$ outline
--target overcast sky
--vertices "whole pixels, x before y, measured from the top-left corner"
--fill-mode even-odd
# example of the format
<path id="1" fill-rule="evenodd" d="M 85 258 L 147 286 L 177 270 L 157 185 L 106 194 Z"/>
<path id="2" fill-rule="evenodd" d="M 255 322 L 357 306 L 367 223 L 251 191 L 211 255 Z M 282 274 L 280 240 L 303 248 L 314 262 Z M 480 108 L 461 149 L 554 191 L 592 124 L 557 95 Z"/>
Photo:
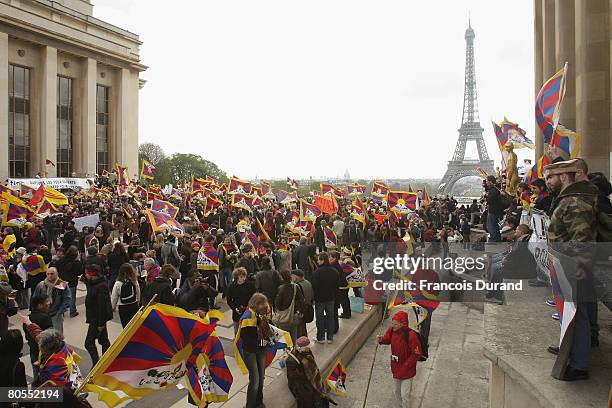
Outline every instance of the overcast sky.
<path id="1" fill-rule="evenodd" d="M 315 0 L 305 1 L 281 0 L 183 1 L 161 2 L 141 0 L 93 0 L 95 17 L 141 35 L 141 61 L 150 68 L 140 76 L 148 82 L 140 94 L 140 142 L 156 142 L 168 153 L 196 153 L 218 164 L 225 172 L 245 178 L 338 177 L 348 168 L 353 178 L 397 178 L 442 177 L 454 150 L 462 113 L 465 60 L 465 35 L 469 12 L 475 33 L 476 70 L 481 123 L 490 156 L 499 162 L 500 156 L 489 121 L 501 121 L 505 115 L 522 126 L 533 140 L 534 123 L 533 54 L 533 5 L 531 1 L 473 0 L 408 1 L 404 0 Z M 475 157 L 475 148 L 467 150 Z"/>

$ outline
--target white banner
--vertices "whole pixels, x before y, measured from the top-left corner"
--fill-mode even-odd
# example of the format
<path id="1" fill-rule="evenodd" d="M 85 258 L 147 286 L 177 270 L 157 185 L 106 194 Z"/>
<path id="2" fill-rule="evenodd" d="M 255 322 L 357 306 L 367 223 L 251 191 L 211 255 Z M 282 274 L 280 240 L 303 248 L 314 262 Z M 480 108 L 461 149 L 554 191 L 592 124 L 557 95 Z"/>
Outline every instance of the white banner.
<path id="1" fill-rule="evenodd" d="M 58 190 L 67 189 L 78 190 L 82 189 L 86 190 L 90 188 L 91 185 L 89 179 L 93 185 L 94 180 L 85 178 L 43 178 L 21 179 L 8 178 L 8 187 L 18 190 L 21 184 L 25 184 L 29 186 L 37 188 L 40 184 L 44 184 Z"/>
<path id="2" fill-rule="evenodd" d="M 86 226 L 94 228 L 97 226 L 100 221 L 100 219 L 99 214 L 93 214 L 95 215 L 91 215 L 82 217 L 74 218 L 73 220 L 75 223 L 75 227 L 76 231 L 81 232 L 84 226 L 85 227 Z"/>
<path id="3" fill-rule="evenodd" d="M 530 226 L 533 232 L 529 241 L 528 248 L 533 254 L 537 264 L 542 274 L 542 275 L 549 276 L 548 263 L 547 237 L 547 231 L 549 223 L 549 217 L 543 213 L 536 213 L 535 211 L 531 213 Z"/>

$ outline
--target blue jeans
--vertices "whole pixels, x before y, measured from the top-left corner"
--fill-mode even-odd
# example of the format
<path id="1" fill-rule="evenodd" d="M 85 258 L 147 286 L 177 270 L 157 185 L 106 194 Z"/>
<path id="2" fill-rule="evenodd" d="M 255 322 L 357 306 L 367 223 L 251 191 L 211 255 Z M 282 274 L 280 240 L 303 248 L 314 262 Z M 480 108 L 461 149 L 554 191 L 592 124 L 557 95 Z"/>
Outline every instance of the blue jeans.
<path id="1" fill-rule="evenodd" d="M 332 301 L 326 302 L 315 302 L 315 310 L 317 333 L 317 340 L 321 341 L 325 340 L 325 336 L 327 333 L 327 340 L 333 340 L 333 337 L 335 329 L 334 315 L 335 301 Z"/>
<path id="2" fill-rule="evenodd" d="M 501 236 L 499 226 L 499 216 L 494 214 L 488 213 L 487 216 L 487 231 L 490 235 L 489 242 L 501 242 Z"/>
<path id="3" fill-rule="evenodd" d="M 220 280 L 219 284 L 223 294 L 227 296 L 227 291 L 231 283 L 232 279 L 232 275 L 233 271 L 231 267 L 229 268 L 225 267 L 227 268 L 222 268 L 220 272 Z"/>
<path id="4" fill-rule="evenodd" d="M 74 287 L 70 287 L 71 298 L 70 301 L 70 317 L 74 316 L 77 312 L 76 303 L 76 298 L 77 288 L 76 286 Z"/>

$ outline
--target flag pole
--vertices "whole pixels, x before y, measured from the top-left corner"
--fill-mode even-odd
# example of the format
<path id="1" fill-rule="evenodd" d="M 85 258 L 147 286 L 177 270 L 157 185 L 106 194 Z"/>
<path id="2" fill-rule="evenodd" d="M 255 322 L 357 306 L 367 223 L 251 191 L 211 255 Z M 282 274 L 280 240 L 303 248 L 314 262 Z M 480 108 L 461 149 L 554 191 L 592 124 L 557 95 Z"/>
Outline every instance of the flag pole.
<path id="1" fill-rule="evenodd" d="M 102 356 L 98 362 L 90 371 L 79 387 L 74 391 L 74 395 L 78 396 L 85 386 L 90 382 L 92 377 L 96 374 L 99 369 L 104 361 L 104 357 L 110 355 L 112 351 L 119 347 L 119 339 L 133 327 L 144 312 L 148 307 L 155 303 L 157 295 L 156 293 L 149 301 L 146 306 L 141 306 L 137 312 L 128 323 L 116 339 Z"/>

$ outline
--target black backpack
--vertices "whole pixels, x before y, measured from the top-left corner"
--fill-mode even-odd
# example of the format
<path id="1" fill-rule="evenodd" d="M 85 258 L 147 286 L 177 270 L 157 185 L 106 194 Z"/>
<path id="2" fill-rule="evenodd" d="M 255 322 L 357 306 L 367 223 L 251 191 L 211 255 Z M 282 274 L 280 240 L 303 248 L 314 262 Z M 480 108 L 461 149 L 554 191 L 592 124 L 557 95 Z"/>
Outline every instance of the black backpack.
<path id="1" fill-rule="evenodd" d="M 133 282 L 128 280 L 128 281 L 123 282 L 120 291 L 120 299 L 123 304 L 131 304 L 137 302 L 136 291 L 135 286 Z"/>
<path id="2" fill-rule="evenodd" d="M 424 339 L 420 333 L 420 332 L 414 330 L 409 328 L 409 330 L 407 333 L 406 331 L 404 336 L 402 336 L 406 342 L 408 344 L 408 340 L 409 332 L 415 333 L 419 341 L 421 348 L 422 352 L 422 356 L 428 353 L 428 347 L 427 342 L 424 341 Z"/>
<path id="3" fill-rule="evenodd" d="M 314 319 L 314 308 L 312 304 L 309 304 L 304 301 L 304 311 L 303 316 L 305 324 L 306 323 L 311 323 Z M 297 284 L 297 285 L 301 293 L 303 298 L 305 299 L 305 298 L 302 286 L 298 283 Z"/>

